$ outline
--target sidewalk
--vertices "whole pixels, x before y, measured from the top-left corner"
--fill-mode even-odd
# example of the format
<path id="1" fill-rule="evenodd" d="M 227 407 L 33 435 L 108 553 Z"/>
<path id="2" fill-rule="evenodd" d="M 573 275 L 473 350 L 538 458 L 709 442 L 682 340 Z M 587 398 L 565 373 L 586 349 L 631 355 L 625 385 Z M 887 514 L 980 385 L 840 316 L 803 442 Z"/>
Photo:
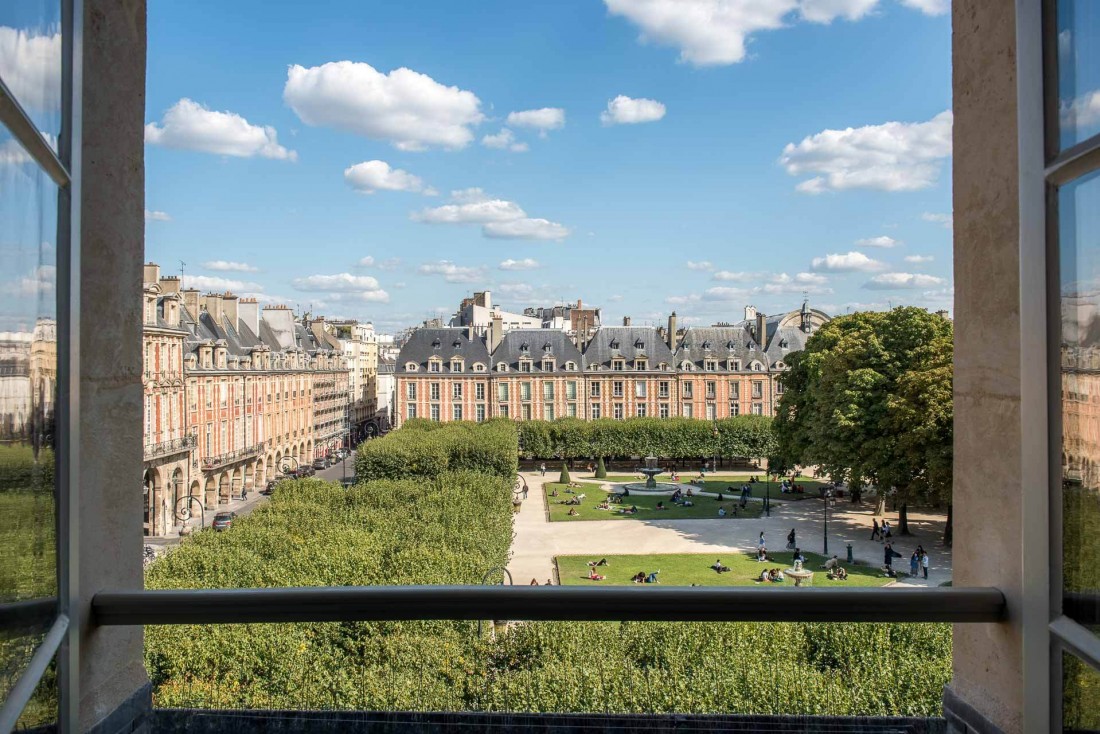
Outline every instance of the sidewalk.
<path id="1" fill-rule="evenodd" d="M 249 492 L 245 500 L 231 499 L 228 503 L 217 505 L 215 509 L 205 509 L 205 527 L 209 528 L 216 513 L 226 511 L 235 512 L 239 517 L 248 515 L 259 504 L 268 501 L 268 497 L 260 494 L 259 491 Z M 163 536 L 144 536 L 144 544 L 158 548 L 165 548 L 178 545 L 184 536 L 179 535 L 178 526 L 174 534 Z M 194 516 L 184 524 L 197 532 L 203 526 L 203 518 L 198 515 L 197 507 L 193 510 Z"/>

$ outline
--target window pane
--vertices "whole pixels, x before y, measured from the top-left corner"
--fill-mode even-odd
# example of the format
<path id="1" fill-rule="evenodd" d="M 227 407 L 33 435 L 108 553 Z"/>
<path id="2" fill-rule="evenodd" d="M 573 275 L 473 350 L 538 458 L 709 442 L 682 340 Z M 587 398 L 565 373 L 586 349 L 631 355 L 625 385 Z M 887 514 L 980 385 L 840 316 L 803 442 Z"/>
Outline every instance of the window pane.
<path id="1" fill-rule="evenodd" d="M 1081 660 L 1068 653 L 1063 653 L 1063 732 L 1093 732 L 1100 731 L 1100 674 Z"/>
<path id="2" fill-rule="evenodd" d="M 20 0 L 16 2 L 0 3 L 0 77 L 15 96 L 31 120 L 55 147 L 60 128 L 62 56 L 60 18 L 60 3 L 55 0 Z M 6 149 L 0 147 L 0 164 L 4 161 Z"/>
<path id="3" fill-rule="evenodd" d="M 1079 595 L 1100 594 L 1100 311 L 1100 173 L 1094 173 L 1062 188 L 1059 193 L 1062 334 L 1061 341 L 1063 452 L 1063 587 L 1066 597 L 1066 613 L 1085 623 L 1100 622 L 1084 611 L 1090 606 L 1076 603 Z"/>
<path id="4" fill-rule="evenodd" d="M 1057 34 L 1060 147 L 1064 149 L 1100 133 L 1100 4 L 1093 0 L 1064 0 L 1058 3 Z"/>

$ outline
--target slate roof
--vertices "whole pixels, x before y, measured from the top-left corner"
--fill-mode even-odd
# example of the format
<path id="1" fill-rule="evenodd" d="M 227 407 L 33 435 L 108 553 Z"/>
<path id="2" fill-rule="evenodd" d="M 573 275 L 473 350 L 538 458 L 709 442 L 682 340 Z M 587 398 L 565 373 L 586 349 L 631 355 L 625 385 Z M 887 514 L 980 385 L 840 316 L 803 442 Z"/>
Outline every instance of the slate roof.
<path id="1" fill-rule="evenodd" d="M 740 360 L 743 369 L 748 369 L 752 361 L 756 360 L 764 364 L 768 364 L 764 352 L 756 342 L 751 331 L 752 323 L 745 321 L 733 326 L 723 327 L 688 327 L 675 353 L 675 366 L 678 371 L 686 360 L 692 362 L 697 370 L 703 370 L 707 359 L 719 359 L 719 371 L 727 371 L 726 361 L 731 360 Z"/>
<path id="2" fill-rule="evenodd" d="M 648 358 L 650 371 L 656 371 L 661 362 L 668 364 L 670 369 L 674 369 L 674 356 L 660 336 L 655 327 L 633 326 L 614 327 L 604 326 L 598 329 L 584 351 L 584 361 L 585 369 L 591 369 L 598 365 L 600 369 L 610 369 L 612 359 L 618 358 L 625 359 L 627 368 L 631 368 L 635 358 Z"/>
<path id="3" fill-rule="evenodd" d="M 464 360 L 465 372 L 469 372 L 474 362 L 481 362 L 488 370 L 490 363 L 490 357 L 484 341 L 481 337 L 470 338 L 465 328 L 421 328 L 412 332 L 400 351 L 395 370 L 397 374 L 409 374 L 406 365 L 411 362 L 419 365 L 417 373 L 426 372 L 429 359 L 433 356 L 439 356 L 443 361 L 442 374 L 449 374 L 451 357 L 459 356 Z"/>
<path id="4" fill-rule="evenodd" d="M 532 361 L 531 373 L 542 373 L 542 358 L 547 355 L 552 356 L 556 362 L 554 372 L 564 372 L 564 364 L 570 361 L 576 364 L 576 371 L 579 371 L 583 363 L 581 354 L 570 338 L 563 331 L 554 329 L 516 329 L 506 333 L 492 355 L 492 369 L 496 370 L 499 363 L 505 362 L 511 371 L 517 371 L 521 357 L 530 357 Z"/>

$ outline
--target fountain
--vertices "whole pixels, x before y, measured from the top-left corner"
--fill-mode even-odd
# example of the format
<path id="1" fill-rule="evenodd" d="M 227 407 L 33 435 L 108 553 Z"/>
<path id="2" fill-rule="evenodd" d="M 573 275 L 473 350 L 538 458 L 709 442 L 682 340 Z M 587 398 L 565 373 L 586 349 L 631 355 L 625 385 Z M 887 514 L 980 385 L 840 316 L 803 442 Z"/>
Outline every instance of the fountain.
<path id="1" fill-rule="evenodd" d="M 645 466 L 639 467 L 638 471 L 646 476 L 646 480 L 644 484 L 640 482 L 632 483 L 628 483 L 622 486 L 631 491 L 666 491 L 671 492 L 678 488 L 678 484 L 668 483 L 659 483 L 653 478 L 664 471 L 664 470 L 657 466 L 658 458 L 654 456 L 648 456 L 644 458 Z"/>

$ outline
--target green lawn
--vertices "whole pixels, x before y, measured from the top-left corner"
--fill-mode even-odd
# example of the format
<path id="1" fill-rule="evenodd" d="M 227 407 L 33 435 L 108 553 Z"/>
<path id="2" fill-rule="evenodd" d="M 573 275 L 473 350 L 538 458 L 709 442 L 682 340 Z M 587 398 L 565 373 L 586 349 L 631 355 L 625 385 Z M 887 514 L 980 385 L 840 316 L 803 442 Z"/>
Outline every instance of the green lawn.
<path id="1" fill-rule="evenodd" d="M 819 488 L 826 485 L 825 481 L 799 475 L 795 483 L 802 485 L 805 491 L 803 494 L 782 494 L 779 489 L 779 482 L 771 482 L 771 495 L 774 500 L 799 500 L 819 497 Z M 750 476 L 764 476 L 745 474 L 720 474 L 716 475 L 708 473 L 703 486 L 704 490 L 713 492 L 724 491 L 732 484 L 739 495 L 740 486 L 748 482 Z M 573 481 L 600 481 L 612 483 L 621 483 L 641 481 L 637 475 L 610 475 L 604 480 L 594 480 L 586 474 L 573 473 Z M 759 482 L 753 486 L 753 496 L 764 496 L 767 491 L 767 483 Z M 680 475 L 681 483 L 687 484 L 691 479 L 697 476 L 696 472 L 691 474 L 685 473 Z M 656 476 L 657 482 L 668 481 L 668 474 Z"/>
<path id="2" fill-rule="evenodd" d="M 632 493 L 622 505 L 610 504 L 611 510 L 598 510 L 597 505 L 612 494 L 601 489 L 598 484 L 587 482 L 578 482 L 584 486 L 576 491 L 587 495 L 580 506 L 569 506 L 560 503 L 576 495 L 565 493 L 566 485 L 551 483 L 544 485 L 551 521 L 694 519 L 718 519 L 718 508 L 723 505 L 728 513 L 725 519 L 734 519 L 732 513 L 737 504 L 736 498 L 719 503 L 714 497 L 693 497 L 694 507 L 683 507 L 672 504 L 668 495 L 645 495 Z M 738 508 L 737 518 L 757 518 L 763 513 L 763 503 L 750 501 L 744 509 Z M 637 514 L 622 514 L 619 509 L 637 506 Z M 655 510 L 657 502 L 663 502 L 668 510 Z M 577 515 L 571 517 L 568 513 L 572 509 L 577 509 Z M 549 496 L 554 489 L 559 493 L 557 497 Z"/>
<path id="3" fill-rule="evenodd" d="M 627 585 L 632 583 L 631 578 L 641 570 L 647 573 L 660 570 L 659 580 L 662 585 L 688 586 L 694 584 L 702 586 L 750 586 L 760 584 L 756 580 L 764 568 L 779 568 L 784 570 L 792 566 L 792 553 L 786 552 L 771 553 L 772 563 L 758 563 L 754 552 L 720 555 L 723 564 L 731 569 L 728 573 L 719 574 L 709 567 L 716 561 L 716 556 L 707 554 L 606 555 L 608 565 L 596 568 L 599 574 L 606 576 L 606 580 L 599 582 L 588 580 L 589 569 L 587 562 L 600 560 L 603 556 L 557 556 L 556 560 L 561 585 Z M 883 586 L 893 580 L 882 576 L 878 568 L 858 565 L 843 565 L 850 575 L 847 581 L 829 581 L 820 566 L 826 558 L 817 554 L 805 553 L 807 570 L 815 570 L 812 585 L 818 587 L 850 586 L 855 587 L 872 587 Z M 793 586 L 793 582 L 788 580 L 771 586 Z"/>

